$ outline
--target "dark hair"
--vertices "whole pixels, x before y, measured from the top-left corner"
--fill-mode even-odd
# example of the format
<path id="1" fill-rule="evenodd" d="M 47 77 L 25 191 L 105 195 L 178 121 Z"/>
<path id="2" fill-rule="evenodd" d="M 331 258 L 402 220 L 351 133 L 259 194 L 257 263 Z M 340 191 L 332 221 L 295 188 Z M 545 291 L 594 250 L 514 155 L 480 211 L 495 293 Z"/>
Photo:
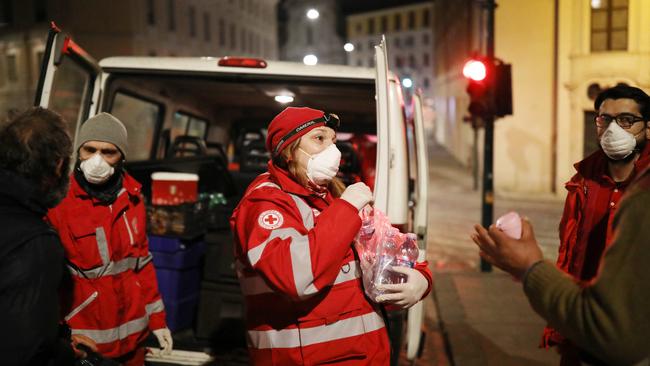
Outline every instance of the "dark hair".
<path id="1" fill-rule="evenodd" d="M 602 103 L 607 99 L 632 99 L 638 104 L 641 115 L 646 121 L 650 121 L 650 96 L 642 90 L 638 88 L 622 84 L 619 84 L 614 87 L 606 89 L 599 94 L 596 99 L 594 104 L 595 110 L 599 110 Z"/>
<path id="2" fill-rule="evenodd" d="M 17 116 L 0 131 L 0 168 L 13 172 L 29 180 L 43 192 L 47 192 L 60 175 L 58 164 L 62 164 L 63 172 L 66 176 L 72 152 L 72 141 L 66 130 L 66 123 L 60 115 L 50 110 L 39 107 L 32 107 Z"/>

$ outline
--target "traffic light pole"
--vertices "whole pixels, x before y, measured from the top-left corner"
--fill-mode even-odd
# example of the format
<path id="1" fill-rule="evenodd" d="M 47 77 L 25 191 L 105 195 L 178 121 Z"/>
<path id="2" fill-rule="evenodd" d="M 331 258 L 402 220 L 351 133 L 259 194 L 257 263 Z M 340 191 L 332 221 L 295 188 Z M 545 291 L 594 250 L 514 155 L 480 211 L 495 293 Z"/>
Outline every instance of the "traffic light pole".
<path id="1" fill-rule="evenodd" d="M 492 224 L 494 212 L 493 167 L 494 123 L 494 115 L 484 116 L 485 137 L 484 146 L 483 180 L 482 195 L 482 225 L 487 228 Z M 495 0 L 485 0 L 484 4 L 487 12 L 486 32 L 487 36 L 486 43 L 486 53 L 487 57 L 490 62 L 494 62 L 494 12 L 496 7 Z M 481 257 L 480 264 L 481 272 L 492 272 L 492 266 Z"/>

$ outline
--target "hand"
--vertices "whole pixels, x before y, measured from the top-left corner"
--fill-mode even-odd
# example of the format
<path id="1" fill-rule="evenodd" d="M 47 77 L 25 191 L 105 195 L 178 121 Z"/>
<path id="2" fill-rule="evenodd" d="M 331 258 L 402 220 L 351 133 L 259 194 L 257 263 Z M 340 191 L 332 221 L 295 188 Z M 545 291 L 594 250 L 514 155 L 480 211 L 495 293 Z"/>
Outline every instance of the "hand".
<path id="1" fill-rule="evenodd" d="M 161 354 L 166 355 L 171 354 L 173 346 L 173 341 L 170 330 L 167 328 L 157 329 L 152 331 L 158 340 L 161 350 L 162 348 Z"/>
<path id="2" fill-rule="evenodd" d="M 393 266 L 391 270 L 400 273 L 407 275 L 407 282 L 399 284 L 385 284 L 377 286 L 377 290 L 385 291 L 385 293 L 376 297 L 376 303 L 386 303 L 398 306 L 404 309 L 406 309 L 414 305 L 419 302 L 429 286 L 428 281 L 419 271 L 411 268 L 398 266 Z"/>
<path id="3" fill-rule="evenodd" d="M 522 219 L 522 236 L 520 240 L 513 239 L 493 225 L 489 226 L 489 231 L 479 225 L 475 225 L 476 232 L 470 236 L 480 249 L 479 253 L 482 258 L 499 268 L 509 273 L 519 280 L 530 266 L 543 259 L 543 255 L 539 247 L 535 238 L 532 226 L 527 219 Z"/>
<path id="4" fill-rule="evenodd" d="M 347 201 L 359 210 L 360 210 L 368 204 L 372 202 L 373 198 L 372 193 L 370 189 L 366 184 L 362 182 L 358 182 L 348 186 L 342 194 L 340 198 Z"/>
<path id="5" fill-rule="evenodd" d="M 93 352 L 97 352 L 98 350 L 96 343 L 90 338 L 84 335 L 78 334 L 74 334 L 76 335 L 71 335 L 71 342 L 73 349 L 76 358 L 83 359 L 88 357 L 87 352 L 82 349 L 77 347 L 79 345 L 85 346 Z"/>

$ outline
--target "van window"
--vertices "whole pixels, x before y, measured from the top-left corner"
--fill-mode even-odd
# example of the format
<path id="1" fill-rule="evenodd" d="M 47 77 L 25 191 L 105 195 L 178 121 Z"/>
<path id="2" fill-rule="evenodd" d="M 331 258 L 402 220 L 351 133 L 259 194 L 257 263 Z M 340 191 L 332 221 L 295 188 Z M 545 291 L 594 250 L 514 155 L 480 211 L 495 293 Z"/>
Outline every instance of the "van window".
<path id="1" fill-rule="evenodd" d="M 171 140 L 173 142 L 177 136 L 184 135 L 199 137 L 203 139 L 205 138 L 207 130 L 207 121 L 203 119 L 181 112 L 176 112 L 172 121 Z"/>
<path id="2" fill-rule="evenodd" d="M 64 57 L 55 74 L 49 101 L 48 108 L 55 111 L 63 116 L 68 126 L 68 130 L 71 136 L 75 136 L 77 123 L 80 118 L 86 118 L 82 115 L 82 103 L 90 78 L 88 72 L 70 58 Z"/>
<path id="3" fill-rule="evenodd" d="M 115 95 L 111 109 L 111 113 L 117 118 L 125 124 L 128 134 L 128 142 L 129 146 L 128 157 L 128 161 L 135 161 L 146 160 L 150 158 L 152 152 L 156 128 L 161 120 L 162 112 L 162 106 L 133 95 L 117 92 Z"/>

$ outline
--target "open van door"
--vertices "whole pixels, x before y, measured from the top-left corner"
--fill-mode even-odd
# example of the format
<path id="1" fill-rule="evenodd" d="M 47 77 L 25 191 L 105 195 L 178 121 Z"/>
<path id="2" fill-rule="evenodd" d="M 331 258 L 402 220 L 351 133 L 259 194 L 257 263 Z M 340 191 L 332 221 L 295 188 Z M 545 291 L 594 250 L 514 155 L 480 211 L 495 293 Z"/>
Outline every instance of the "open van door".
<path id="1" fill-rule="evenodd" d="M 418 261 L 422 263 L 426 258 L 427 229 L 428 213 L 428 186 L 429 182 L 428 167 L 428 158 L 425 138 L 422 104 L 422 98 L 419 91 L 413 95 L 412 108 L 416 146 L 417 164 L 416 192 L 413 226 L 418 238 L 419 248 L 419 256 Z M 419 356 L 420 345 L 422 336 L 423 310 L 423 302 L 421 301 L 409 309 L 408 313 L 407 334 L 407 359 L 412 360 Z"/>
<path id="2" fill-rule="evenodd" d="M 376 98 L 377 120 L 377 156 L 374 192 L 375 207 L 388 214 L 389 171 L 390 167 L 389 128 L 389 117 L 390 113 L 389 94 L 389 75 L 387 58 L 386 39 L 383 35 L 380 44 L 375 46 L 375 68 L 376 76 L 375 80 Z"/>
<path id="3" fill-rule="evenodd" d="M 50 109 L 62 115 L 66 121 L 70 136 L 75 139 L 80 124 L 88 118 L 96 113 L 100 90 L 100 67 L 96 61 L 52 22 L 50 29 L 41 67 L 41 71 L 36 90 L 35 105 Z"/>

